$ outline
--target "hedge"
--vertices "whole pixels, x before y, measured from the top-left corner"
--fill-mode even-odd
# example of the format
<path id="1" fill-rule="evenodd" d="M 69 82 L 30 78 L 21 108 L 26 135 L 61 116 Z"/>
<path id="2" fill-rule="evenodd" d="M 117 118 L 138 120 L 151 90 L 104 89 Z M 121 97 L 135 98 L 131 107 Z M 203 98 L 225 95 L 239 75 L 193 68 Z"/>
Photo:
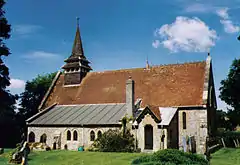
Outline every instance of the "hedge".
<path id="1" fill-rule="evenodd" d="M 132 161 L 132 165 L 207 165 L 208 163 L 208 161 L 203 158 L 203 157 L 196 154 L 189 153 L 185 153 L 181 151 L 174 149 L 167 149 L 165 150 L 160 150 L 151 155 L 148 155 L 142 156 Z"/>

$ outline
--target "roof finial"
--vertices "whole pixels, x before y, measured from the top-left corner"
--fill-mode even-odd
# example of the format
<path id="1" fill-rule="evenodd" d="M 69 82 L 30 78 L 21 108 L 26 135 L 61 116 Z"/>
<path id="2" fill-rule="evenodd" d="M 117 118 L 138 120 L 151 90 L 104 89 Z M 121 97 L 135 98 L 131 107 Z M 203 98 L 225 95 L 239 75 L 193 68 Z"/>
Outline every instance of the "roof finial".
<path id="1" fill-rule="evenodd" d="M 146 65 L 146 69 L 150 69 L 150 66 L 148 60 L 148 54 L 147 56 Z"/>
<path id="2" fill-rule="evenodd" d="M 76 17 L 77 21 L 77 27 L 79 27 L 79 17 Z"/>
<path id="3" fill-rule="evenodd" d="M 211 49 L 208 50 L 207 61 L 211 61 L 210 50 Z"/>
<path id="4" fill-rule="evenodd" d="M 208 48 L 207 53 L 208 51 L 208 56 L 210 56 L 210 48 Z"/>

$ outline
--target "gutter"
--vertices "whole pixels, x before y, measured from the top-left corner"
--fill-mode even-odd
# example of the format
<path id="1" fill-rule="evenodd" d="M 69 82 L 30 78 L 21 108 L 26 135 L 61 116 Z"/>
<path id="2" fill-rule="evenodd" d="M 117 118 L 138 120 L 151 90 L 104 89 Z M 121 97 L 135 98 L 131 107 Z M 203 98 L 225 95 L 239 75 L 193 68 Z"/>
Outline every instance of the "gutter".
<path id="1" fill-rule="evenodd" d="M 183 106 L 172 106 L 170 107 L 177 108 L 205 108 L 208 106 L 204 105 L 185 105 Z"/>
<path id="2" fill-rule="evenodd" d="M 106 128 L 104 127 L 120 127 L 123 125 L 119 124 L 27 124 L 28 126 L 37 127 L 70 127 L 85 128 L 91 128 L 102 127 Z"/>

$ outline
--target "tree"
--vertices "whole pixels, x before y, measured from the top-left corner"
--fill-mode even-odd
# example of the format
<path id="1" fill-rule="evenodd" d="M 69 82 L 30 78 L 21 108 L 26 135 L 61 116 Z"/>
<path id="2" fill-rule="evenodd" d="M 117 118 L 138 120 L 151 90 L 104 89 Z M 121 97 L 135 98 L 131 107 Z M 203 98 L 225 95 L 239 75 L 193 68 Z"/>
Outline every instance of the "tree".
<path id="1" fill-rule="evenodd" d="M 217 110 L 216 113 L 216 122 L 217 128 L 224 128 L 226 130 L 232 130 L 232 126 L 233 120 L 232 123 L 229 121 L 229 118 L 233 119 L 233 117 L 231 111 L 226 112 L 222 110 Z"/>
<path id="2" fill-rule="evenodd" d="M 232 109 L 229 109 L 228 112 L 229 116 L 229 120 L 233 122 L 233 126 L 240 124 L 240 120 L 238 120 L 240 116 L 240 59 L 234 59 L 232 63 L 228 74 L 226 79 L 221 81 L 221 86 L 219 90 L 220 90 L 220 96 L 219 96 L 221 100 L 225 101 L 228 105 L 232 107 Z"/>
<path id="3" fill-rule="evenodd" d="M 216 113 L 216 122 L 217 128 L 225 128 L 226 124 L 225 126 L 225 121 L 227 120 L 225 120 L 227 116 L 227 113 L 222 110 L 217 110 Z"/>
<path id="4" fill-rule="evenodd" d="M 12 142 L 16 139 L 14 135 L 15 129 L 15 111 L 15 106 L 14 106 L 16 102 L 17 96 L 10 94 L 9 90 L 5 89 L 10 85 L 9 68 L 4 64 L 2 57 L 4 56 L 6 57 L 11 54 L 10 53 L 10 52 L 4 41 L 5 40 L 9 39 L 10 37 L 11 26 L 10 25 L 5 17 L 5 12 L 3 8 L 5 2 L 4 0 L 0 0 L 0 129 L 1 133 L 4 133 L 4 136 L 0 136 L 0 147 L 5 146 L 9 146 L 15 142 Z"/>
<path id="5" fill-rule="evenodd" d="M 21 108 L 19 108 L 19 112 L 18 114 L 23 117 L 24 121 L 28 118 L 38 113 L 38 108 L 44 96 L 51 84 L 53 80 L 56 75 L 56 72 L 54 72 L 54 73 L 42 75 L 39 75 L 34 79 L 30 81 L 27 81 L 25 86 L 25 90 L 24 92 L 20 94 L 20 104 Z"/>

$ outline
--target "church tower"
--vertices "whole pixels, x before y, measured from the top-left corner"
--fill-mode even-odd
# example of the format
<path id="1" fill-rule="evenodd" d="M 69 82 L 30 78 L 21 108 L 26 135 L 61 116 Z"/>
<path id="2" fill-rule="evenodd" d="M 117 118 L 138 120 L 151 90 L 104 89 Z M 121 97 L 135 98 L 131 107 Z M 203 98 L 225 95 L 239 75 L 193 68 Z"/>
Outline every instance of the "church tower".
<path id="1" fill-rule="evenodd" d="M 65 60 L 64 61 L 66 64 L 61 68 L 65 70 L 64 71 L 65 76 L 64 77 L 64 85 L 75 85 L 80 84 L 82 80 L 91 69 L 92 71 L 92 69 L 89 65 L 90 62 L 88 61 L 84 55 L 82 43 L 80 33 L 79 23 L 79 19 L 77 17 L 77 28 L 73 46 L 71 55 Z"/>

